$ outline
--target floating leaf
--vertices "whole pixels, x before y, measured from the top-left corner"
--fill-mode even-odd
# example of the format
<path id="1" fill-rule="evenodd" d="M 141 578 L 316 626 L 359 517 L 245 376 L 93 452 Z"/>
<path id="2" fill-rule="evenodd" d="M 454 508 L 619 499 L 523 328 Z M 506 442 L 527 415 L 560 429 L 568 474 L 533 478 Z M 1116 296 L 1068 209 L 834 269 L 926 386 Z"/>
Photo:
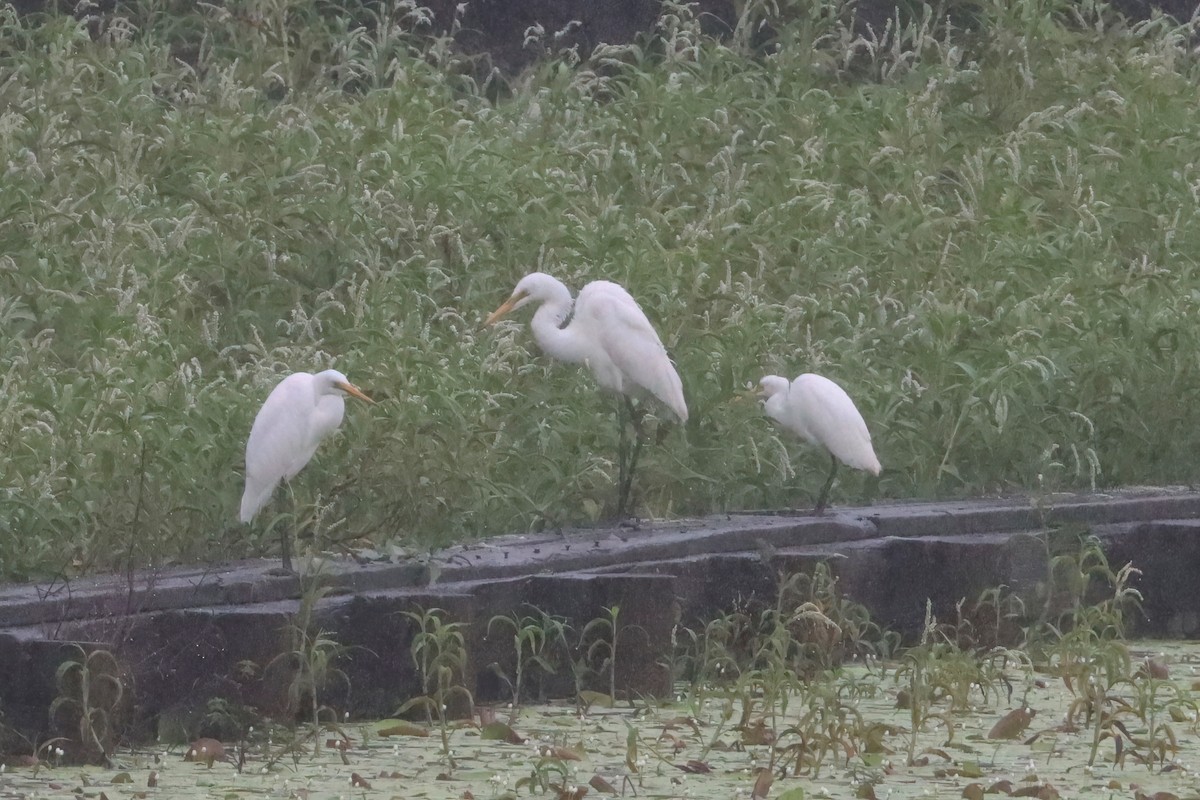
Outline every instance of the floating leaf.
<path id="1" fill-rule="evenodd" d="M 521 736 L 507 724 L 499 721 L 495 721 L 484 726 L 480 731 L 480 739 L 501 741 L 506 743 L 520 745 L 526 742 L 526 738 Z"/>
<path id="2" fill-rule="evenodd" d="M 428 729 L 405 720 L 389 719 L 376 723 L 376 735 L 384 738 L 395 736 L 429 737 L 430 733 Z"/>
<path id="3" fill-rule="evenodd" d="M 611 696 L 607 694 L 590 690 L 583 690 L 578 693 L 578 701 L 585 710 L 594 706 L 598 707 L 613 708 L 613 700 Z"/>
<path id="4" fill-rule="evenodd" d="M 216 760 L 223 760 L 225 756 L 225 750 L 223 745 L 220 741 L 210 738 L 201 738 L 192 742 L 184 757 L 184 761 L 206 763 L 210 769 Z"/>
<path id="5" fill-rule="evenodd" d="M 617 789 L 607 780 L 597 773 L 589 781 L 589 785 L 599 792 L 607 794 L 617 794 Z"/>
<path id="6" fill-rule="evenodd" d="M 770 769 L 760 768 L 751 793 L 751 800 L 763 800 L 768 794 L 774 779 L 774 774 Z"/>
<path id="7" fill-rule="evenodd" d="M 555 787 L 557 794 L 557 800 L 581 800 L 588 792 L 588 787 L 580 785 L 572 785 L 570 786 L 559 786 Z"/>
<path id="8" fill-rule="evenodd" d="M 767 726 L 765 720 L 759 720 L 742 727 L 742 741 L 744 745 L 756 746 L 763 745 L 772 745 L 776 740 L 776 734 L 774 730 Z"/>
<path id="9" fill-rule="evenodd" d="M 123 784 L 132 783 L 133 779 L 130 773 L 126 771 L 116 773 L 112 778 L 110 783 L 115 784 Z"/>
<path id="10" fill-rule="evenodd" d="M 967 800 L 982 800 L 985 794 L 984 787 L 979 783 L 971 783 L 964 787 L 961 796 Z"/>
<path id="11" fill-rule="evenodd" d="M 1139 669 L 1153 679 L 1165 680 L 1169 679 L 1169 670 L 1165 658 L 1161 656 L 1155 657 L 1147 657 L 1143 662 Z"/>
<path id="12" fill-rule="evenodd" d="M 541 757 L 557 759 L 565 761 L 578 761 L 582 760 L 582 756 L 577 752 L 569 748 L 559 746 L 547 745 L 538 746 L 538 752 Z"/>
<path id="13" fill-rule="evenodd" d="M 997 721 L 987 735 L 987 739 L 1015 739 L 1026 729 L 1036 714 L 1034 709 L 1024 706 L 1013 710 Z"/>
<path id="14" fill-rule="evenodd" d="M 690 727 L 697 736 L 701 734 L 699 721 L 695 717 L 689 716 L 678 716 L 667 720 L 663 724 L 665 730 L 675 730 L 685 726 Z"/>

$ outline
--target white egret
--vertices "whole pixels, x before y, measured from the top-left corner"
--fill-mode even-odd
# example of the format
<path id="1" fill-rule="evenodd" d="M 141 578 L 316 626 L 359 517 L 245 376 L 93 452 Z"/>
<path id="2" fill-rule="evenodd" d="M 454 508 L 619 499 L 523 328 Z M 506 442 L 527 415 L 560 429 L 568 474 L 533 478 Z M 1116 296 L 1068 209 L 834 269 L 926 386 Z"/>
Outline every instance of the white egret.
<path id="1" fill-rule="evenodd" d="M 824 510 L 840 461 L 850 467 L 879 475 L 882 468 L 872 446 L 870 434 L 863 418 L 849 395 L 835 382 L 817 374 L 805 373 L 790 382 L 784 377 L 770 374 L 759 381 L 758 397 L 762 399 L 765 413 L 782 426 L 812 444 L 830 452 L 832 465 L 828 478 L 819 496 L 814 512 L 819 515 Z"/>
<path id="2" fill-rule="evenodd" d="M 348 380 L 343 373 L 331 369 L 316 374 L 294 373 L 281 380 L 270 393 L 254 420 L 246 447 L 246 482 L 240 508 L 240 520 L 248 524 L 267 502 L 281 480 L 290 481 L 311 459 L 321 441 L 341 424 L 344 413 L 344 396 L 350 395 L 370 403 L 374 402 Z M 285 530 L 281 536 L 283 571 L 291 572 L 289 533 Z"/>
<path id="3" fill-rule="evenodd" d="M 560 281 L 545 273 L 536 272 L 527 275 L 518 282 L 510 298 L 487 318 L 486 325 L 492 325 L 505 315 L 530 303 L 539 304 L 530 325 L 538 347 L 551 358 L 570 363 L 587 365 L 601 388 L 623 396 L 637 437 L 627 464 L 624 425 L 618 405 L 618 421 L 621 426 L 620 474 L 617 517 L 625 516 L 634 471 L 643 441 L 640 412 L 632 403 L 632 397 L 649 395 L 659 399 L 683 424 L 689 418 L 680 378 L 659 337 L 639 305 L 623 287 L 610 281 L 595 281 L 585 285 L 574 302 L 568 288 Z"/>

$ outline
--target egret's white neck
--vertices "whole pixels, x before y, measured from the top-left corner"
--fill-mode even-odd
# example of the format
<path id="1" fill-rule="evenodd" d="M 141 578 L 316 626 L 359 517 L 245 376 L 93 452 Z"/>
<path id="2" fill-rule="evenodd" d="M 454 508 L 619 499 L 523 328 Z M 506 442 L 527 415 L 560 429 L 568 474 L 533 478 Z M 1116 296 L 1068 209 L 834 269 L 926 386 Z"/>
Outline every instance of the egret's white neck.
<path id="1" fill-rule="evenodd" d="M 547 355 L 554 359 L 572 363 L 581 363 L 586 359 L 587 355 L 571 326 L 561 327 L 572 311 L 573 301 L 569 289 L 561 283 L 553 289 L 552 294 L 540 304 L 531 321 L 531 328 L 539 348 Z"/>
<path id="2" fill-rule="evenodd" d="M 779 392 L 767 398 L 763 404 L 764 411 L 767 416 L 777 422 L 783 422 L 786 402 L 788 396 L 788 392 Z"/>

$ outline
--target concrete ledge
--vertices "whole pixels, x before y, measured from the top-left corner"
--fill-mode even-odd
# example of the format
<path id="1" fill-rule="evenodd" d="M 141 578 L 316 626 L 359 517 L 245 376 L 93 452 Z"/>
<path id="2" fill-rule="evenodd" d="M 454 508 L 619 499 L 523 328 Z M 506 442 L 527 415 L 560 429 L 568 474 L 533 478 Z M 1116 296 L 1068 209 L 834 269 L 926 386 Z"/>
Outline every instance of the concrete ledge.
<path id="1" fill-rule="evenodd" d="M 1142 634 L 1188 636 L 1200 633 L 1200 584 L 1191 578 L 1200 553 L 1200 492 L 1140 490 L 1101 495 L 1057 496 L 1036 504 L 1024 498 L 936 503 L 906 503 L 847 509 L 820 518 L 782 513 L 749 513 L 642 525 L 639 529 L 603 527 L 495 539 L 452 547 L 423 562 L 360 565 L 347 559 L 324 564 L 321 579 L 330 592 L 318 605 L 314 625 L 351 650 L 339 664 L 349 680 L 347 688 L 329 687 L 325 700 L 356 714 L 387 715 L 421 689 L 410 649 L 416 625 L 404 611 L 444 608 L 448 620 L 464 622 L 467 654 L 463 680 L 481 701 L 504 700 L 507 692 L 491 665 L 511 661 L 511 634 L 488 637 L 488 622 L 496 615 L 532 613 L 533 608 L 559 616 L 578 632 L 607 608 L 618 606 L 624 631 L 616 681 L 623 691 L 661 694 L 670 691 L 670 643 L 676 623 L 692 626 L 749 599 L 772 603 L 779 577 L 828 560 L 844 594 L 867 606 L 877 621 L 908 634 L 920 627 L 927 599 L 941 618 L 952 619 L 956 603 L 1000 584 L 1025 591 L 1046 576 L 1046 550 L 1040 536 L 1047 526 L 1077 526 L 1098 535 L 1115 567 L 1130 561 L 1147 573 L 1138 586 L 1145 596 Z M 288 707 L 290 627 L 300 604 L 301 581 L 264 575 L 274 561 L 254 561 L 122 576 L 98 576 L 60 584 L 9 586 L 0 591 L 0 673 L 5 721 L 33 739 L 48 736 L 47 710 L 55 695 L 54 668 L 73 653 L 72 641 L 110 650 L 128 670 L 136 688 L 135 718 L 143 735 L 153 735 L 154 719 L 184 717 L 212 697 L 223 697 L 277 716 Z M 549 677 L 547 690 L 564 696 L 575 689 L 568 673 Z"/>

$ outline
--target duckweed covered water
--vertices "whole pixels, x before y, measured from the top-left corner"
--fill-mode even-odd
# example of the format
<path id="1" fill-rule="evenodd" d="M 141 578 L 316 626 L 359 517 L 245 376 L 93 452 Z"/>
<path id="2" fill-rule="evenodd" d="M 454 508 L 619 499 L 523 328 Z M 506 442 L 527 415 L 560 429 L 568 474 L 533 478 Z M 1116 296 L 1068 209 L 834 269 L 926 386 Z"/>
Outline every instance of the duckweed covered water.
<path id="1" fill-rule="evenodd" d="M 484 737 L 477 724 L 460 723 L 450 734 L 453 768 L 443 752 L 437 730 L 427 737 L 380 734 L 395 725 L 387 722 L 348 723 L 343 729 L 353 741 L 344 751 L 326 745 L 316 757 L 310 746 L 265 766 L 285 745 L 286 732 L 247 749 L 242 773 L 229 761 L 211 767 L 183 761 L 184 747 L 153 748 L 118 754 L 114 769 L 71 766 L 9 767 L 0 779 L 0 797 L 217 798 L 255 797 L 336 798 L 426 798 L 597 797 L 611 788 L 621 795 L 649 798 L 751 798 L 757 782 L 768 798 L 857 798 L 1060 797 L 1200 797 L 1200 778 L 1194 771 L 1199 737 L 1196 708 L 1200 649 L 1194 643 L 1154 641 L 1128 644 L 1133 674 L 1107 684 L 1102 714 L 1088 715 L 1079 700 L 1089 689 L 1069 680 L 1009 664 L 995 685 L 970 689 L 968 710 L 952 710 L 946 696 L 932 704 L 908 763 L 911 710 L 897 705 L 910 682 L 901 662 L 850 666 L 812 682 L 774 706 L 774 716 L 751 715 L 751 725 L 737 730 L 742 705 L 711 688 L 704 699 L 686 697 L 655 707 L 642 702 L 581 712 L 571 703 L 523 707 L 510 726 L 524 741 L 519 744 Z M 1027 728 L 1010 739 L 987 738 L 1000 719 L 1025 705 L 1035 712 Z M 773 781 L 768 788 L 759 771 L 773 763 Z M 1099 719 L 1101 734 L 1094 763 L 1089 764 Z M 799 747 L 806 747 L 799 775 L 795 771 Z M 498 709 L 498 717 L 508 722 L 510 710 Z M 321 740 L 336 740 L 336 733 L 324 732 Z"/>

